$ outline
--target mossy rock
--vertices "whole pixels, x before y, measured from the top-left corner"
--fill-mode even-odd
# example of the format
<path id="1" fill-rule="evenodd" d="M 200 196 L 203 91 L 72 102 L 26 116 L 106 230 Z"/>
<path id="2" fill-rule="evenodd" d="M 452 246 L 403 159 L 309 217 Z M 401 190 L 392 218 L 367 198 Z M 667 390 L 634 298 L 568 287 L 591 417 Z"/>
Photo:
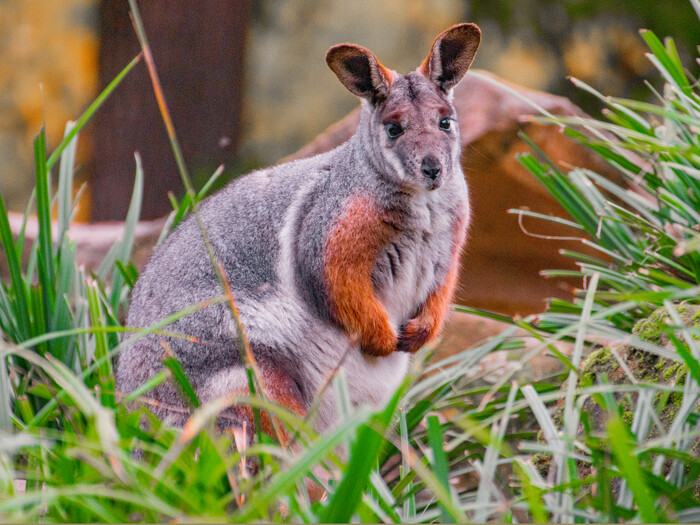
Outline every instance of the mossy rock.
<path id="1" fill-rule="evenodd" d="M 640 383 L 652 383 L 676 386 L 683 385 L 688 375 L 688 368 L 683 362 L 663 358 L 651 353 L 629 345 L 612 346 L 595 349 L 581 364 L 577 387 L 582 388 L 600 384 L 604 375 L 608 384 L 615 385 L 631 384 L 630 376 Z M 665 308 L 660 308 L 652 313 L 647 319 L 639 320 L 633 330 L 633 334 L 646 341 L 663 347 L 670 352 L 675 352 L 675 348 L 668 338 L 668 327 L 673 324 Z M 681 392 L 660 391 L 654 396 L 653 405 L 665 430 L 669 429 L 679 410 L 683 397 Z M 613 393 L 623 422 L 631 426 L 636 408 L 638 395 L 636 392 Z M 583 403 L 583 409 L 588 415 L 589 422 L 593 431 L 603 431 L 607 423 L 607 411 L 590 397 Z M 700 328 L 700 306 L 681 304 L 675 307 L 686 327 Z M 541 474 L 545 477 L 551 463 L 551 454 L 538 454 L 536 465 Z M 553 421 L 560 429 L 563 425 L 564 405 L 563 394 L 552 414 Z M 590 465 L 579 464 L 580 475 L 590 474 Z M 652 424 L 648 438 L 653 438 L 659 435 L 658 427 Z M 700 452 L 700 439 L 693 446 L 693 452 Z M 700 493 L 700 480 L 695 486 L 695 497 Z M 583 426 L 579 425 L 579 435 L 584 434 Z M 566 392 L 566 382 L 561 387 L 562 392 Z M 628 371 L 619 362 L 624 362 Z M 614 356 L 615 351 L 621 360 Z"/>
<path id="2" fill-rule="evenodd" d="M 634 334 L 647 341 L 655 344 L 664 346 L 668 344 L 669 340 L 666 332 L 669 326 L 673 324 L 665 308 L 659 308 L 652 313 L 647 319 L 643 319 L 637 322 L 632 330 Z M 700 306 L 696 305 L 681 304 L 676 306 L 676 310 L 686 326 L 694 328 L 700 328 Z"/>
<path id="3" fill-rule="evenodd" d="M 674 386 L 683 385 L 689 370 L 683 362 L 664 358 L 632 346 L 601 347 L 593 352 L 581 363 L 578 387 L 583 388 L 600 383 L 602 377 L 606 375 L 608 383 L 616 385 L 630 384 L 629 374 L 637 382 L 662 384 Z M 633 334 L 646 341 L 663 347 L 670 352 L 676 352 L 668 337 L 668 327 L 673 324 L 665 308 L 659 308 L 646 319 L 640 320 L 634 327 Z M 682 400 L 682 394 L 678 392 L 659 392 L 655 397 L 655 407 L 659 410 L 659 403 L 663 403 L 660 414 L 661 421 L 667 429 L 672 423 Z M 700 328 L 700 306 L 683 304 L 675 307 L 685 326 L 693 328 Z M 621 410 L 623 420 L 629 419 L 630 423 L 636 407 L 636 393 L 616 393 L 615 397 Z M 595 417 L 590 420 L 596 424 L 596 428 L 601 428 L 605 421 Z M 626 366 L 627 372 L 613 353 L 614 349 Z M 554 422 L 559 424 L 562 418 Z"/>

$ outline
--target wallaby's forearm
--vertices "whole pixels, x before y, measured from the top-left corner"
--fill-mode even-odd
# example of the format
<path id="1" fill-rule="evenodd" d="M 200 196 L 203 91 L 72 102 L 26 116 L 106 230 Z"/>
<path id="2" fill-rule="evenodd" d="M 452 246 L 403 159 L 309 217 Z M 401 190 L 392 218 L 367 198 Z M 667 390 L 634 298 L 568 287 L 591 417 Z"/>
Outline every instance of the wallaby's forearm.
<path id="1" fill-rule="evenodd" d="M 377 205 L 369 196 L 360 195 L 351 199 L 346 205 L 339 219 L 329 233 L 324 250 L 324 275 L 330 302 L 331 315 L 352 335 L 357 335 L 363 351 L 371 355 L 382 356 L 391 354 L 397 348 L 397 336 L 390 324 L 388 314 L 376 296 L 371 277 L 378 255 L 385 244 L 389 241 L 392 229 L 382 218 Z"/>

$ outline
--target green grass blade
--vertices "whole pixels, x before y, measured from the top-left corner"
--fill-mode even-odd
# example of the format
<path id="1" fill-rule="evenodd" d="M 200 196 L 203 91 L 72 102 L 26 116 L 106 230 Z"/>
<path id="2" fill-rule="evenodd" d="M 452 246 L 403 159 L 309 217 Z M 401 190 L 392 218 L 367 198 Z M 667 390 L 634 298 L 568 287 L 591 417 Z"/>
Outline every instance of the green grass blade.
<path id="1" fill-rule="evenodd" d="M 666 119 L 674 122 L 678 124 L 687 124 L 691 126 L 698 126 L 700 123 L 700 119 L 688 114 L 681 113 L 666 106 L 661 106 L 647 102 L 620 98 L 614 98 L 613 100 L 617 103 L 624 106 L 646 112 L 652 114 L 662 116 Z"/>
<path id="2" fill-rule="evenodd" d="M 675 58 L 669 55 L 668 51 L 652 31 L 646 30 L 641 30 L 640 34 L 662 66 L 660 69 L 662 74 L 668 75 L 670 81 L 678 86 L 686 95 L 690 94 L 691 90 L 689 82 L 684 72 L 679 59 L 677 59 L 677 53 Z"/>
<path id="3" fill-rule="evenodd" d="M 200 191 L 196 194 L 196 199 L 198 202 L 206 197 L 211 188 L 221 175 L 224 171 L 224 165 L 220 165 L 214 173 L 209 179 L 202 187 Z"/>
<path id="4" fill-rule="evenodd" d="M 93 397 L 81 378 L 77 377 L 62 363 L 49 355 L 44 358 L 33 352 L 16 347 L 8 348 L 2 348 L 0 357 L 10 354 L 16 355 L 28 361 L 42 370 L 58 384 L 75 403 L 78 409 L 87 416 L 94 418 L 101 443 L 105 446 L 105 453 L 115 454 L 115 445 L 117 441 L 117 433 L 113 421 L 114 413 L 104 407 Z"/>
<path id="5" fill-rule="evenodd" d="M 557 428 L 551 418 L 549 411 L 541 398 L 540 398 L 532 385 L 524 385 L 521 390 L 532 410 L 543 432 L 543 436 L 551 450 L 554 457 L 554 464 L 551 468 L 556 468 L 554 482 L 557 484 L 567 482 L 566 476 L 568 473 L 566 459 L 566 444 L 561 437 Z M 560 508 L 558 513 L 564 522 L 568 522 L 571 518 L 571 496 L 563 491 L 554 494 L 557 496 L 557 502 Z"/>
<path id="6" fill-rule="evenodd" d="M 403 496 L 403 516 L 404 520 L 415 516 L 416 508 L 415 495 L 413 492 L 413 486 L 412 481 L 415 477 L 410 469 L 408 461 L 410 443 L 409 445 L 410 435 L 408 429 L 405 411 L 401 410 L 399 416 L 400 449 L 402 461 L 400 468 L 400 480 L 393 490 L 393 495 L 396 497 Z"/>
<path id="7" fill-rule="evenodd" d="M 195 391 L 185 373 L 179 361 L 174 357 L 168 357 L 162 361 L 163 365 L 167 367 L 172 373 L 184 396 L 184 398 L 192 407 L 197 408 L 201 405 Z"/>
<path id="8" fill-rule="evenodd" d="M 492 312 L 482 309 L 471 307 L 459 305 L 454 305 L 454 309 L 458 312 L 470 314 L 482 317 L 509 324 L 513 324 L 514 322 L 513 318 L 509 316 Z"/>
<path id="9" fill-rule="evenodd" d="M 577 87 L 593 95 L 611 108 L 614 112 L 608 110 L 604 110 L 604 114 L 621 125 L 632 128 L 640 133 L 649 134 L 653 132 L 652 128 L 646 120 L 636 113 L 621 105 L 616 103 L 611 97 L 607 97 L 584 82 L 574 77 L 570 77 L 571 82 Z M 559 118 L 555 118 L 552 123 L 559 123 Z"/>
<path id="10" fill-rule="evenodd" d="M 110 247 L 95 273 L 95 274 L 99 280 L 105 282 L 113 270 L 117 260 L 121 248 L 120 241 L 117 241 Z"/>
<path id="11" fill-rule="evenodd" d="M 74 165 L 78 139 L 78 135 L 75 134 L 64 150 L 61 157 L 57 195 L 58 245 L 60 246 L 63 241 L 64 234 L 68 231 L 73 209 L 73 198 L 72 193 L 73 183 Z M 66 125 L 64 136 L 67 137 L 75 126 L 75 122 L 69 121 Z"/>
<path id="12" fill-rule="evenodd" d="M 369 417 L 368 412 L 362 409 L 356 411 L 353 415 L 339 422 L 337 426 L 322 436 L 313 444 L 301 452 L 299 457 L 294 464 L 285 471 L 276 476 L 272 483 L 251 498 L 249 502 L 230 518 L 234 523 L 247 523 L 254 519 L 267 519 L 268 506 L 293 487 L 309 473 L 313 466 L 317 465 L 336 447 L 347 440 L 360 424 Z M 321 518 L 318 522 L 329 522 Z"/>
<path id="13" fill-rule="evenodd" d="M 574 352 L 572 358 L 572 364 L 574 369 L 569 372 L 567 387 L 565 398 L 564 423 L 564 434 L 568 439 L 567 443 L 571 446 L 576 435 L 576 430 L 579 423 L 578 412 L 574 410 L 574 405 L 575 395 L 578 377 L 578 368 L 583 354 L 583 350 L 587 329 L 587 324 L 590 320 L 595 294 L 597 290 L 600 275 L 596 272 L 592 277 L 588 287 L 580 319 L 575 341 Z"/>
<path id="14" fill-rule="evenodd" d="M 98 375 L 101 393 L 101 400 L 103 405 L 109 407 L 114 407 L 115 402 L 114 393 L 115 388 L 114 375 L 111 360 L 107 357 L 109 350 L 109 343 L 106 331 L 94 331 L 95 349 L 95 359 L 101 363 L 98 368 Z M 101 303 L 99 287 L 98 283 L 90 278 L 86 284 L 86 292 L 89 308 L 92 327 L 99 329 L 104 328 L 106 324 L 104 310 Z"/>
<path id="15" fill-rule="evenodd" d="M 49 319 L 55 303 L 55 274 L 52 241 L 50 206 L 50 191 L 48 174 L 46 162 L 46 152 L 45 131 L 43 127 L 35 140 L 34 144 L 36 179 L 38 231 L 38 275 L 43 297 L 45 317 Z M 49 331 L 50 327 L 46 324 L 44 331 Z"/>
<path id="16" fill-rule="evenodd" d="M 330 499 L 321 516 L 321 521 L 325 523 L 336 523 L 349 522 L 362 498 L 362 494 L 368 483 L 370 474 L 376 462 L 384 440 L 384 434 L 388 428 L 397 408 L 399 401 L 409 384 L 410 378 L 408 378 L 395 393 L 383 411 L 372 416 L 369 422 L 360 428 L 357 438 L 352 447 L 348 467 L 340 484 Z"/>
<path id="17" fill-rule="evenodd" d="M 442 429 L 438 417 L 434 415 L 427 416 L 428 434 L 428 444 L 432 450 L 433 458 L 432 465 L 433 471 L 440 482 L 448 493 L 450 492 L 449 475 L 449 471 L 444 446 Z M 441 523 L 453 523 L 454 521 L 445 507 L 441 505 L 440 513 Z"/>
<path id="18" fill-rule="evenodd" d="M 116 252 L 116 261 L 120 261 L 124 264 L 128 263 L 134 243 L 135 232 L 140 217 L 143 194 L 144 177 L 140 155 L 135 152 L 136 171 L 134 185 L 130 204 L 124 226 L 124 232 L 122 237 L 118 242 L 119 247 Z M 119 305 L 121 300 L 124 283 L 124 278 L 120 272 L 112 272 L 112 290 L 110 302 L 113 311 L 118 313 Z"/>
<path id="19" fill-rule="evenodd" d="M 384 478 L 377 472 L 377 471 L 373 471 L 370 476 L 370 481 L 373 491 L 374 499 L 368 493 L 363 497 L 363 501 L 369 505 L 374 503 L 375 497 L 378 503 L 373 505 L 371 509 L 374 514 L 380 516 L 383 522 L 396 523 L 400 523 L 403 521 L 395 509 L 396 505 L 396 501 Z M 367 520 L 362 521 L 367 522 Z"/>
<path id="20" fill-rule="evenodd" d="M 476 498 L 477 508 L 474 514 L 474 522 L 484 522 L 488 519 L 492 506 L 491 499 L 492 487 L 498 487 L 495 479 L 498 457 L 502 453 L 512 456 L 512 452 L 508 451 L 508 446 L 504 447 L 503 442 L 506 432 L 514 401 L 519 389 L 517 383 L 513 382 L 511 385 L 505 407 L 501 418 L 493 422 L 491 431 L 482 466 L 480 473 L 480 480 Z"/>
<path id="21" fill-rule="evenodd" d="M 154 520 L 145 521 L 154 521 L 156 517 L 168 516 L 175 521 L 181 521 L 181 512 L 152 493 L 138 494 L 125 489 L 91 484 L 71 485 L 60 487 L 48 487 L 18 495 L 8 500 L 0 502 L 0 512 L 5 512 L 33 505 L 50 505 L 53 509 L 58 501 L 73 498 L 78 499 L 93 496 L 113 503 L 113 509 L 122 503 L 129 503 L 142 512 L 151 509 L 161 514 L 154 516 Z M 132 517 L 124 514 L 123 521 L 127 521 Z M 68 519 L 70 523 L 76 520 Z"/>
<path id="22" fill-rule="evenodd" d="M 11 432 L 13 428 L 11 417 L 12 416 L 11 403 L 11 398 L 10 394 L 11 390 L 7 365 L 7 356 L 3 354 L 0 358 L 0 431 L 7 433 Z"/>
<path id="23" fill-rule="evenodd" d="M 19 232 L 17 236 L 16 245 L 16 252 L 20 254 L 23 253 L 24 244 L 26 240 L 26 227 L 30 216 L 35 204 L 36 196 L 36 188 L 33 188 L 29 199 L 23 215 L 22 225 Z"/>
<path id="24" fill-rule="evenodd" d="M 56 300 L 54 312 L 50 320 L 50 331 L 54 332 L 72 328 L 74 325 L 71 307 L 75 300 L 72 295 L 76 276 L 80 277 L 75 260 L 76 252 L 76 245 L 65 238 L 58 263 L 56 285 Z M 55 341 L 52 345 L 59 359 L 70 366 L 74 361 L 74 337 L 70 337 Z"/>
<path id="25" fill-rule="evenodd" d="M 617 414 L 613 414 L 610 418 L 607 425 L 611 447 L 620 469 L 620 473 L 625 480 L 637 504 L 642 521 L 646 523 L 659 523 L 659 518 L 654 507 L 655 497 L 645 482 L 641 467 L 637 458 L 632 449 L 633 441 L 628 432 L 627 428 Z"/>
<path id="26" fill-rule="evenodd" d="M 565 131 L 566 135 L 586 145 L 600 155 L 614 166 L 624 171 L 637 175 L 643 172 L 642 167 L 637 165 L 610 145 L 604 145 L 596 143 L 580 131 L 571 127 L 567 127 Z"/>
<path id="27" fill-rule="evenodd" d="M 117 269 L 123 278 L 125 283 L 129 288 L 133 288 L 135 284 L 138 279 L 138 271 L 133 262 L 129 262 L 128 265 L 124 265 L 120 260 L 115 261 Z"/>
<path id="28" fill-rule="evenodd" d="M 673 334 L 668 334 L 669 339 L 672 341 L 677 351 L 684 361 L 690 372 L 692 378 L 700 385 L 700 362 L 692 356 L 692 355 L 687 349 L 685 345 Z"/>
<path id="29" fill-rule="evenodd" d="M 529 210 L 521 209 L 510 209 L 506 212 L 512 214 L 516 214 L 522 216 L 526 216 L 544 220 L 555 223 L 564 225 L 571 228 L 579 230 L 583 230 L 583 227 L 578 223 L 569 220 L 554 216 L 533 212 Z"/>
<path id="30" fill-rule="evenodd" d="M 0 193 L 0 240 L 7 263 L 10 275 L 10 289 L 14 299 L 12 312 L 7 312 L 8 315 L 16 319 L 21 338 L 26 339 L 31 336 L 31 325 L 29 311 L 29 302 L 25 282 L 20 269 L 20 256 L 16 250 L 3 197 Z"/>
<path id="31" fill-rule="evenodd" d="M 162 370 L 128 394 L 124 396 L 123 400 L 128 403 L 137 400 L 139 397 L 172 377 L 172 372 L 169 370 Z"/>
<path id="32" fill-rule="evenodd" d="M 6 336 L 9 340 L 15 341 L 23 339 L 21 332 L 18 327 L 17 320 L 14 314 L 14 310 L 12 302 L 5 288 L 4 283 L 0 283 L 0 331 L 4 332 Z"/>

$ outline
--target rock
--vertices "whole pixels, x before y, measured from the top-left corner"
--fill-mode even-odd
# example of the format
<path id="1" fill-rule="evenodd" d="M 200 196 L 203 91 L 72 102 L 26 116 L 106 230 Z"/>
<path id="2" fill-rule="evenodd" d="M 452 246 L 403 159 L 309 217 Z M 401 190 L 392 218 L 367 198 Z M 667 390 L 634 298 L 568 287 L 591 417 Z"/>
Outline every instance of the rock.
<path id="1" fill-rule="evenodd" d="M 681 385 L 685 383 L 688 370 L 687 366 L 681 362 L 671 359 L 666 359 L 633 346 L 625 346 L 616 349 L 621 360 L 626 366 L 634 380 L 647 383 L 671 385 Z M 601 376 L 606 375 L 610 384 L 631 384 L 631 379 L 611 350 L 612 347 L 603 347 L 593 352 L 581 364 L 578 385 L 583 388 L 599 383 Z M 633 329 L 633 334 L 651 343 L 664 347 L 670 352 L 675 352 L 675 347 L 669 340 L 665 330 L 671 322 L 666 308 L 659 308 L 646 319 L 640 320 Z M 676 391 L 666 396 L 657 395 L 654 402 L 661 421 L 667 431 L 674 418 L 683 396 Z M 700 329 L 700 305 L 676 305 L 676 310 L 686 326 Z M 636 404 L 636 394 L 632 394 L 632 403 L 622 394 L 615 394 L 623 410 L 622 419 L 631 424 Z M 605 421 L 605 414 L 595 409 L 592 423 L 595 428 L 603 428 Z M 593 403 L 589 398 L 584 405 L 584 409 L 592 408 Z M 656 437 L 659 432 L 657 428 L 653 428 L 649 437 Z M 657 405 L 663 399 L 662 407 Z"/>
<path id="2" fill-rule="evenodd" d="M 437 346 L 434 360 L 437 360 L 485 342 L 489 338 L 494 335 L 499 333 L 508 326 L 507 324 L 473 314 L 468 314 L 455 311 L 451 311 L 448 316 L 441 340 Z"/>
<path id="3" fill-rule="evenodd" d="M 527 334 L 525 330 L 519 329 L 512 335 L 513 339 L 522 340 L 525 346 L 517 349 L 493 351 L 486 355 L 466 376 L 479 379 L 473 386 L 490 386 L 498 382 L 506 373 L 513 373 L 512 378 L 523 384 L 537 382 L 564 371 L 565 367 L 561 361 L 552 355 L 548 349 L 544 349 L 536 355 L 523 362 L 523 356 L 542 342 Z M 454 311 L 448 317 L 441 341 L 437 344 L 432 362 L 436 362 L 456 353 L 484 343 L 491 337 L 500 333 L 509 325 L 505 323 L 471 314 Z M 573 352 L 573 344 L 560 341 L 556 343 L 557 350 L 566 355 L 571 356 Z"/>
<path id="4" fill-rule="evenodd" d="M 581 364 L 577 387 L 582 388 L 601 383 L 603 375 L 610 385 L 623 385 L 635 382 L 674 386 L 684 385 L 688 377 L 688 368 L 683 362 L 664 358 L 632 346 L 605 346 L 592 352 Z M 642 339 L 665 348 L 668 352 L 675 352 L 675 347 L 670 341 L 665 330 L 669 324 L 673 324 L 665 308 L 659 308 L 646 319 L 640 320 L 633 329 L 633 333 Z M 683 393 L 658 390 L 653 397 L 652 404 L 664 431 L 668 431 L 677 415 L 683 399 Z M 609 414 L 605 407 L 600 406 L 591 396 L 583 402 L 582 410 L 587 414 L 592 432 L 605 430 Z M 613 393 L 623 421 L 628 425 L 632 424 L 639 396 L 634 392 Z M 681 304 L 675 307 L 685 326 L 700 329 L 700 306 Z M 564 407 L 564 397 L 567 387 L 566 381 L 561 388 L 562 395 L 552 416 L 553 421 L 558 428 L 563 427 Z M 537 454 L 535 462 L 542 475 L 546 476 L 551 465 L 551 456 L 547 454 Z M 661 429 L 651 421 L 647 438 L 652 439 L 662 436 Z M 591 475 L 590 465 L 578 462 L 579 477 Z M 697 457 L 700 452 L 700 438 L 696 438 L 689 452 Z M 696 482 L 694 490 L 695 498 L 700 497 L 700 482 Z M 580 423 L 577 432 L 580 437 L 585 431 Z M 670 468 L 670 462 L 667 462 L 666 469 Z M 696 410 L 700 408 L 699 401 Z"/>

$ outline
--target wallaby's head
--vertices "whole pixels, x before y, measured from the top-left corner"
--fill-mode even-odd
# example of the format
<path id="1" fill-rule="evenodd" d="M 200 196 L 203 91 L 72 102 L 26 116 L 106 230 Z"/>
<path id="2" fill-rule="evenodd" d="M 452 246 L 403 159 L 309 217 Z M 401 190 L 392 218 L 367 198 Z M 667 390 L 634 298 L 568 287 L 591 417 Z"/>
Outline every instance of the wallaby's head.
<path id="1" fill-rule="evenodd" d="M 459 163 L 460 147 L 456 112 L 452 103 L 452 90 L 466 73 L 472 63 L 480 42 L 481 32 L 475 24 L 459 24 L 441 33 L 435 40 L 427 57 L 416 70 L 406 75 L 401 75 L 383 66 L 370 51 L 354 44 L 342 44 L 332 47 L 326 55 L 328 65 L 348 90 L 362 98 L 365 125 L 358 130 L 368 153 L 386 175 L 402 187 L 417 190 L 433 190 L 441 186 L 445 178 L 462 174 L 454 165 Z"/>

